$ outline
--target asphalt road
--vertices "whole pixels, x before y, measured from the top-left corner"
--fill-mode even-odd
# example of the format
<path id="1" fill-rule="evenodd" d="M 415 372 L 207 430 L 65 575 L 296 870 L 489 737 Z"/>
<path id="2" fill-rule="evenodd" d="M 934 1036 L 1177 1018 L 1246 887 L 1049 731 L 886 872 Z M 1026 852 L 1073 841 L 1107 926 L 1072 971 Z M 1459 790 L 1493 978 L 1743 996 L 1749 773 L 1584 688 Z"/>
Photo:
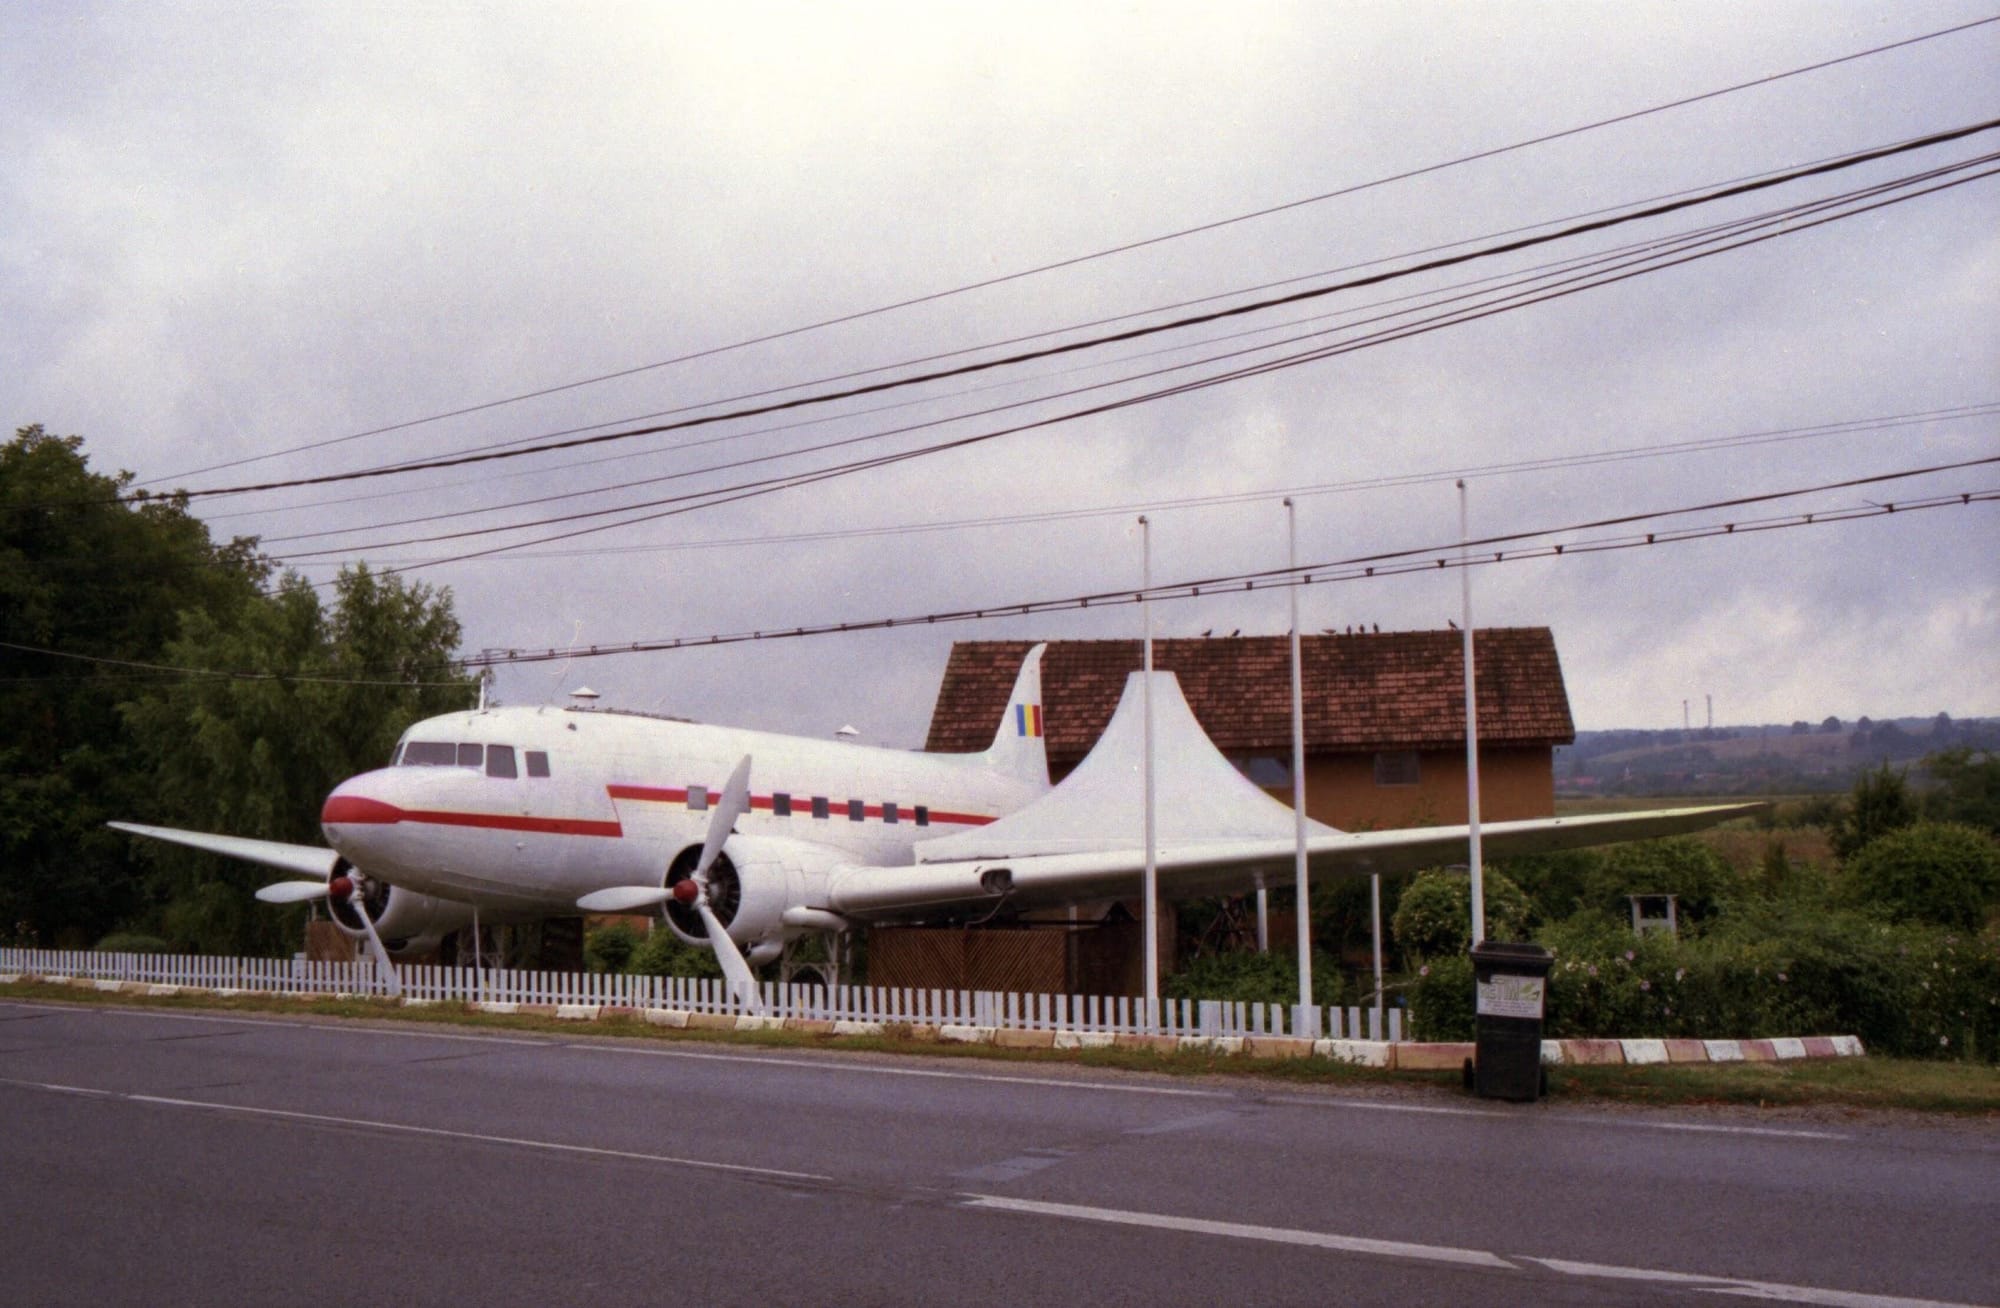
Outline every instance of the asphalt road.
<path id="1" fill-rule="evenodd" d="M 561 1037 L 0 1002 L 0 1304 L 549 1303 L 1715 1304 L 1717 1293 L 1835 1305 L 2000 1301 L 2000 1129 L 1980 1124 L 1489 1105 L 1447 1094 L 1338 1092 L 1241 1081 L 1199 1082 L 1053 1067 Z"/>

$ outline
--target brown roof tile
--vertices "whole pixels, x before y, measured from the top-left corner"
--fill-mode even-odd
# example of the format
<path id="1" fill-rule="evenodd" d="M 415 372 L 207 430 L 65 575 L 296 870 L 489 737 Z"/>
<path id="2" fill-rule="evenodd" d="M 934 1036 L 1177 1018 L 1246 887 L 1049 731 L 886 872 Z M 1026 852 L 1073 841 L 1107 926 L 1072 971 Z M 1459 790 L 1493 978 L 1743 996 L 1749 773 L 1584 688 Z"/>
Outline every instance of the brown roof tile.
<path id="1" fill-rule="evenodd" d="M 1311 752 L 1370 751 L 1383 748 L 1441 748 L 1464 745 L 1461 636 L 1450 630 L 1307 636 L 1302 641 L 1306 745 Z M 1174 638 L 1155 641 L 1155 667 L 1175 673 L 1197 717 L 1220 748 L 1228 752 L 1285 752 L 1290 746 L 1289 640 L 1284 636 L 1234 638 Z M 1551 745 L 1573 741 L 1574 729 L 1552 633 L 1540 628 L 1481 629 L 1475 634 L 1481 742 L 1499 745 Z M 1043 665 L 1045 731 L 1052 763 L 1071 763 L 1084 756 L 1110 719 L 1129 673 L 1142 665 L 1142 646 L 1138 640 L 1051 641 Z M 934 709 L 926 749 L 944 752 L 976 751 L 989 745 L 1029 641 L 955 642 Z"/>

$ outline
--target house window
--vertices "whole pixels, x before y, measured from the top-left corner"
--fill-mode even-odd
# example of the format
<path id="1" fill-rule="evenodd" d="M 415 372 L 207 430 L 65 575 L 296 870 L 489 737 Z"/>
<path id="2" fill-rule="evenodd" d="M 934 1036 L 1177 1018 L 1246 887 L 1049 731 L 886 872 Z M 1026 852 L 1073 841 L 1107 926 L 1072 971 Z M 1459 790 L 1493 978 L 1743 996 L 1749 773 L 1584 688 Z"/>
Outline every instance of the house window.
<path id="1" fill-rule="evenodd" d="M 486 772 L 489 777 L 512 779 L 517 778 L 516 757 L 514 748 L 506 745 L 492 745 L 486 750 Z"/>
<path id="2" fill-rule="evenodd" d="M 1374 757 L 1374 779 L 1377 786 L 1413 786 L 1419 784 L 1420 777 L 1419 756 L 1416 751 L 1385 751 L 1376 753 Z"/>
<path id="3" fill-rule="evenodd" d="M 896 824 L 899 820 L 899 806 L 894 802 L 885 802 L 882 807 L 882 818 L 885 824 Z"/>
<path id="4" fill-rule="evenodd" d="M 547 778 L 550 774 L 548 756 L 545 751 L 535 751 L 531 750 L 525 752 L 526 771 L 528 776 L 532 778 Z"/>
<path id="5" fill-rule="evenodd" d="M 811 800 L 812 817 L 816 819 L 828 819 L 830 812 L 829 801 L 827 797 L 819 796 L 814 796 Z"/>
<path id="6" fill-rule="evenodd" d="M 849 819 L 856 822 L 864 821 L 865 816 L 865 805 L 863 801 L 858 799 L 850 799 L 847 803 L 847 811 Z"/>
<path id="7" fill-rule="evenodd" d="M 787 793 L 780 792 L 773 795 L 772 800 L 772 811 L 774 816 L 781 817 L 787 817 L 791 815 L 791 796 Z"/>
<path id="8" fill-rule="evenodd" d="M 708 807 L 709 796 L 705 786 L 688 786 L 687 793 L 687 808 L 691 811 L 705 811 Z"/>

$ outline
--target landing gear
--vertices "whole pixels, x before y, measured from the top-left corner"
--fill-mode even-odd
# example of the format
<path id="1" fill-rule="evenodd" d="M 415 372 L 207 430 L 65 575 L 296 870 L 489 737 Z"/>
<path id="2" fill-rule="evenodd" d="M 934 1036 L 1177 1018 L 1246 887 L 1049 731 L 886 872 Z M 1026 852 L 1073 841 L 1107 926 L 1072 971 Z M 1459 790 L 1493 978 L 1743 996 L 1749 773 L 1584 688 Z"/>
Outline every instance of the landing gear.
<path id="1" fill-rule="evenodd" d="M 779 962 L 779 980 L 782 985 L 819 985 L 831 989 L 838 986 L 850 952 L 850 938 L 847 932 L 810 932 L 785 943 Z"/>

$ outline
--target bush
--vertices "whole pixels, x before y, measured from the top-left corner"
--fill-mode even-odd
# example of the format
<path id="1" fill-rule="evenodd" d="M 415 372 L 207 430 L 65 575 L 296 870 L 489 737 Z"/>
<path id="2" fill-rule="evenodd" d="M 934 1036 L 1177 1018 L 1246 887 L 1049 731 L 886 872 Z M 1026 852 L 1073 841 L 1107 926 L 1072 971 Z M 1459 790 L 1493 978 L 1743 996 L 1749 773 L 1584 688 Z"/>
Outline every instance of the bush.
<path id="1" fill-rule="evenodd" d="M 604 973 L 620 973 L 625 971 L 639 947 L 641 936 L 629 924 L 622 921 L 613 921 L 601 926 L 587 934 L 584 944 L 584 959 L 589 971 Z"/>
<path id="2" fill-rule="evenodd" d="M 1857 1034 L 1872 1052 L 1898 1056 L 1993 1060 L 2000 1055 L 2000 945 L 1929 924 L 1895 925 L 1858 912 L 1796 911 L 1779 905 L 1744 914 L 1702 935 L 1677 938 L 1656 932 L 1638 940 L 1607 914 L 1582 914 L 1542 933 L 1555 955 L 1544 1022 L 1547 1037 L 1656 1037 L 1745 1038 L 1833 1034 Z M 1461 956 L 1430 961 L 1410 983 L 1410 1009 L 1419 1039 L 1469 1039 L 1474 1029 L 1471 960 Z"/>
<path id="3" fill-rule="evenodd" d="M 1529 896 L 1532 922 L 1555 922 L 1565 919 L 1587 906 L 1592 884 L 1600 875 L 1603 860 L 1600 851 L 1585 849 L 1513 857 L 1500 861 L 1496 866 Z"/>
<path id="4" fill-rule="evenodd" d="M 1205 955 L 1164 980 L 1161 994 L 1170 999 L 1210 999 L 1291 1006 L 1297 1003 L 1299 977 L 1294 954 L 1239 950 Z M 1343 974 L 1336 959 L 1315 951 L 1313 965 L 1313 997 L 1316 1005 L 1331 1006 L 1343 1003 Z"/>
<path id="5" fill-rule="evenodd" d="M 1629 895 L 1670 894 L 1678 896 L 1678 916 L 1683 923 L 1698 923 L 1713 916 L 1740 888 L 1736 873 L 1718 853 L 1697 839 L 1683 837 L 1615 845 L 1603 851 L 1599 867 L 1588 883 L 1586 906 L 1616 915 L 1629 924 Z"/>
<path id="6" fill-rule="evenodd" d="M 1418 962 L 1463 954 L 1470 944 L 1470 877 L 1462 872 L 1444 869 L 1429 869 L 1418 873 L 1403 892 L 1391 923 L 1392 937 L 1407 960 Z M 1530 911 L 1529 899 L 1513 881 L 1496 869 L 1486 868 L 1483 877 L 1487 938 L 1497 941 L 1525 940 Z"/>
<path id="7" fill-rule="evenodd" d="M 710 948 L 686 944 L 669 928 L 662 925 L 646 936 L 633 953 L 625 968 L 629 973 L 646 975 L 714 978 L 722 975 L 720 966 Z"/>
<path id="8" fill-rule="evenodd" d="M 1850 902 L 1882 911 L 1895 920 L 1926 921 L 1967 931 L 1977 929 L 2000 895 L 2000 853 L 1993 840 L 1975 828 L 1957 823 L 1920 822 L 1884 834 L 1854 854 L 1844 869 L 1843 892 Z"/>

